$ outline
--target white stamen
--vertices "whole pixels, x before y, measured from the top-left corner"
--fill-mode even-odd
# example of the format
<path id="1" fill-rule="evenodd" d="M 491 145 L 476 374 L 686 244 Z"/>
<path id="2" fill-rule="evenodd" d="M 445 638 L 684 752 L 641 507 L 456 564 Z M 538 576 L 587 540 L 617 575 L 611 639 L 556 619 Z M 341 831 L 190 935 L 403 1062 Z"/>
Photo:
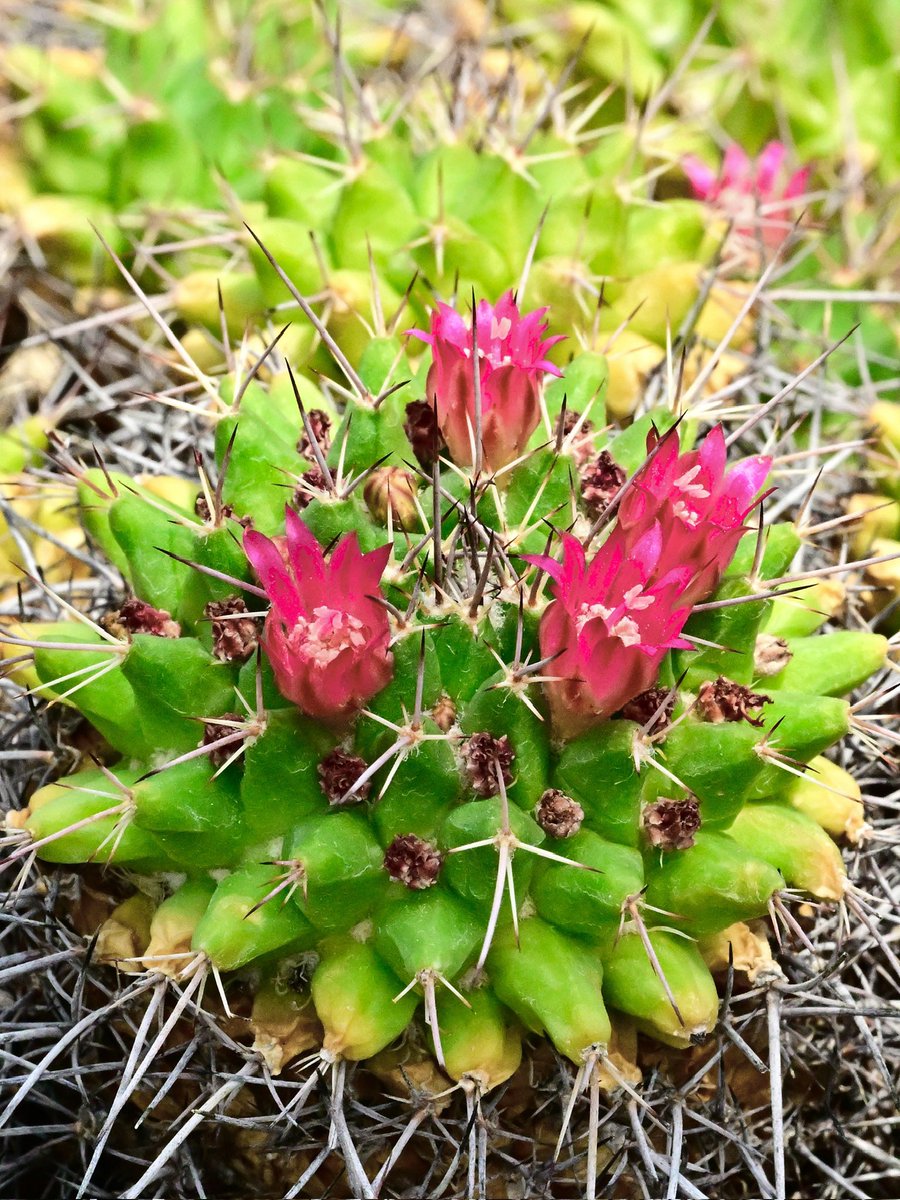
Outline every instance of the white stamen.
<path id="1" fill-rule="evenodd" d="M 636 621 L 632 618 L 624 616 L 609 630 L 610 634 L 619 638 L 625 646 L 631 646 L 641 643 L 641 636 L 639 627 Z"/>
<path id="2" fill-rule="evenodd" d="M 673 515 L 679 518 L 691 527 L 696 527 L 700 519 L 700 514 L 689 508 L 684 501 L 680 500 L 673 506 Z"/>
<path id="3" fill-rule="evenodd" d="M 576 630 L 580 635 L 586 624 L 597 618 L 601 618 L 605 621 L 611 614 L 613 609 L 598 603 L 589 605 L 585 603 L 581 608 L 576 619 Z"/>
<path id="4" fill-rule="evenodd" d="M 694 483 L 692 482 L 701 469 L 699 463 L 695 465 L 674 481 L 674 487 L 680 491 L 687 495 L 693 496 L 698 499 L 704 499 L 708 498 L 710 494 L 707 488 L 701 483 Z"/>

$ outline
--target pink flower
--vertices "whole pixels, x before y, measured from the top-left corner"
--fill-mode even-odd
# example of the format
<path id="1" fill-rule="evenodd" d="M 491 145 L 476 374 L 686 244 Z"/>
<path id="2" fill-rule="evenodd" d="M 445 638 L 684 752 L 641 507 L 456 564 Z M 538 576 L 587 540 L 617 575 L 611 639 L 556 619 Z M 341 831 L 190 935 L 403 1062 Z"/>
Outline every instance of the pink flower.
<path id="1" fill-rule="evenodd" d="M 735 231 L 743 237 L 755 238 L 761 234 L 766 244 L 777 245 L 785 238 L 790 226 L 793 202 L 804 193 L 811 169 L 808 165 L 787 176 L 785 169 L 788 150 L 782 142 L 769 142 L 755 161 L 750 159 L 741 147 L 733 143 L 726 150 L 720 174 L 716 176 L 713 170 L 695 156 L 686 156 L 682 165 L 696 197 L 716 206 L 735 221 Z"/>
<path id="2" fill-rule="evenodd" d="M 335 725 L 345 722 L 392 679 L 393 659 L 388 649 L 390 632 L 386 610 L 371 596 L 379 594 L 381 577 L 392 552 L 389 545 L 362 555 L 355 532 L 344 536 L 326 561 L 322 548 L 296 513 L 286 509 L 286 538 L 274 541 L 251 529 L 244 534 L 244 549 L 271 601 L 261 642 L 271 664 L 280 692 L 307 714 Z"/>
<path id="3" fill-rule="evenodd" d="M 481 393 L 483 462 L 487 470 L 497 470 L 522 454 L 540 419 L 539 389 L 543 374 L 561 375 L 559 369 L 546 359 L 547 351 L 563 337 L 543 337 L 548 327 L 542 320 L 546 308 L 522 316 L 510 290 L 494 305 L 482 300 L 476 310 L 478 352 Z M 438 424 L 454 461 L 463 467 L 473 465 L 476 421 L 474 374 L 472 360 L 474 341 L 472 329 L 458 312 L 443 303 L 432 313 L 430 333 L 414 329 L 407 332 L 432 346 L 432 363 L 426 381 L 427 400 L 436 404 Z"/>
<path id="4" fill-rule="evenodd" d="M 605 718 L 655 683 L 662 658 L 670 648 L 691 648 L 690 642 L 678 637 L 691 611 L 682 594 L 692 575 L 690 566 L 667 570 L 663 564 L 664 540 L 660 523 L 654 523 L 634 541 L 629 540 L 622 529 L 616 527 L 589 564 L 581 543 L 571 535 L 563 535 L 563 563 L 545 556 L 529 556 L 528 561 L 543 568 L 553 578 L 553 600 L 542 616 L 539 635 L 542 658 L 556 656 L 545 668 L 547 693 L 555 732 L 565 738 L 573 737 Z"/>
<path id="5" fill-rule="evenodd" d="M 726 471 L 726 447 L 722 426 L 715 426 L 705 438 L 700 449 L 681 454 L 677 430 L 665 434 L 653 459 L 639 472 L 624 495 L 618 511 L 618 525 L 631 541 L 657 524 L 661 530 L 666 562 L 690 569 L 690 579 L 682 601 L 691 605 L 714 590 L 746 529 L 744 523 L 772 466 L 769 456 L 747 458 Z M 660 439 L 652 432 L 647 441 L 648 451 L 652 451 Z"/>

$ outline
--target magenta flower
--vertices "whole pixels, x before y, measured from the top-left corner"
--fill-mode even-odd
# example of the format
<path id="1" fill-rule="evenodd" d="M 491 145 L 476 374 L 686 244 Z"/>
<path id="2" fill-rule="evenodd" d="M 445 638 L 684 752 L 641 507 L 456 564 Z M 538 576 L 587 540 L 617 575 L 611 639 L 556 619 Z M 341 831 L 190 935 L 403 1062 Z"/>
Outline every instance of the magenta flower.
<path id="1" fill-rule="evenodd" d="M 726 447 L 722 426 L 713 427 L 698 450 L 681 453 L 677 430 L 667 433 L 652 460 L 639 472 L 624 495 L 618 511 L 618 525 L 631 542 L 645 531 L 658 525 L 662 535 L 666 563 L 688 568 L 690 574 L 682 602 L 692 604 L 713 591 L 733 556 L 741 536 L 746 532 L 745 521 L 771 468 L 771 458 L 764 456 L 747 458 L 726 471 Z M 659 440 L 654 432 L 648 438 L 648 451 L 654 450 Z"/>
<path id="2" fill-rule="evenodd" d="M 544 556 L 528 556 L 528 561 L 543 568 L 553 579 L 553 600 L 542 616 L 539 633 L 542 658 L 552 658 L 545 668 L 545 684 L 555 733 L 569 739 L 609 716 L 656 682 L 661 660 L 669 649 L 692 647 L 679 636 L 691 610 L 682 595 L 693 574 L 689 566 L 667 569 L 663 563 L 664 539 L 660 523 L 654 523 L 634 541 L 629 540 L 617 526 L 589 563 L 581 543 L 571 535 L 563 535 L 563 562 Z"/>
<path id="3" fill-rule="evenodd" d="M 718 177 L 710 167 L 694 156 L 686 156 L 682 164 L 696 198 L 714 205 L 735 222 L 735 231 L 743 237 L 755 237 L 761 234 L 766 243 L 778 245 L 789 229 L 793 204 L 805 191 L 811 169 L 808 165 L 788 175 L 785 169 L 788 151 L 784 143 L 773 141 L 768 143 L 756 160 L 751 160 L 741 147 L 733 143 L 726 150 L 721 171 Z"/>
<path id="4" fill-rule="evenodd" d="M 379 594 L 381 578 L 392 551 L 388 545 L 362 555 L 355 533 L 344 535 L 326 562 L 323 549 L 296 513 L 286 509 L 286 539 L 274 541 L 251 529 L 244 534 L 244 550 L 271 601 L 261 642 L 270 661 L 280 692 L 308 715 L 336 725 L 346 721 L 391 680 L 394 662 L 389 651 L 390 628 L 386 611 L 373 597 Z"/>
<path id="5" fill-rule="evenodd" d="M 482 300 L 476 309 L 479 370 L 481 393 L 483 462 L 486 469 L 496 471 L 522 454 L 540 419 L 539 390 L 543 374 L 561 375 L 560 370 L 545 357 L 562 336 L 544 337 L 548 326 L 542 319 L 547 310 L 543 308 L 522 316 L 510 290 L 494 305 Z M 455 463 L 469 467 L 474 461 L 476 419 L 472 329 L 457 311 L 442 303 L 432 313 L 430 333 L 415 329 L 406 332 L 432 346 L 432 363 L 426 381 L 427 401 L 435 403 L 439 427 Z"/>

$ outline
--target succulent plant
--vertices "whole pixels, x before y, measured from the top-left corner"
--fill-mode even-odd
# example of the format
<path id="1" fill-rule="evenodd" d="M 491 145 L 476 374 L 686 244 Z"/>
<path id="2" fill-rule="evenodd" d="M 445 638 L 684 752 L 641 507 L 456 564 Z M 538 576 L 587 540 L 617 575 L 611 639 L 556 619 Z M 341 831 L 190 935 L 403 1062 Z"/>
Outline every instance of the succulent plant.
<path id="1" fill-rule="evenodd" d="M 809 946 L 811 903 L 867 917 L 836 845 L 867 833 L 859 783 L 831 755 L 848 731 L 867 744 L 879 729 L 844 698 L 886 662 L 884 637 L 836 628 L 852 563 L 802 565 L 797 550 L 845 522 L 787 523 L 795 492 L 772 501 L 781 519 L 765 524 L 762 503 L 808 444 L 821 452 L 823 428 L 857 446 L 856 412 L 832 378 L 887 394 L 896 371 L 890 309 L 869 303 L 890 273 L 890 223 L 873 205 L 847 206 L 841 237 L 828 226 L 839 129 L 821 41 L 787 89 L 790 135 L 770 112 L 769 77 L 783 79 L 784 45 L 807 41 L 800 0 L 742 32 L 752 10 L 725 2 L 697 59 L 656 93 L 707 11 L 687 2 L 642 21 L 645 5 L 583 3 L 551 16 L 528 0 L 503 5 L 521 21 L 501 50 L 480 4 L 427 7 L 358 40 L 292 3 L 159 4 L 153 26 L 139 29 L 131 8 L 103 34 L 104 53 L 6 48 L 1 66 L 22 117 L 18 150 L 0 141 L 0 210 L 75 292 L 78 321 L 97 303 L 140 323 L 156 360 L 189 381 L 162 396 L 196 423 L 199 482 L 171 476 L 86 468 L 55 438 L 52 452 L 75 492 L 41 502 L 24 468 L 46 450 L 45 421 L 0 434 L 0 587 L 27 572 L 63 619 L 2 618 L 0 665 L 20 706 L 45 700 L 78 734 L 69 760 L 7 817 L 7 876 L 15 893 L 37 859 L 39 890 L 74 873 L 116 907 L 95 941 L 110 1001 L 83 1022 L 139 996 L 134 1048 L 74 1186 L 86 1194 L 124 1104 L 147 1088 L 153 1059 L 187 1015 L 252 1044 L 262 1075 L 311 1066 L 307 1079 L 280 1079 L 295 1114 L 331 1071 L 331 1133 L 359 1195 L 376 1194 L 395 1151 L 371 1182 L 338 1118 L 346 1064 L 355 1062 L 423 1097 L 413 1124 L 456 1082 L 470 1116 L 527 1062 L 568 1058 L 576 1070 L 567 1123 L 580 1090 L 591 1090 L 587 1196 L 596 1186 L 599 1088 L 640 1103 L 638 1057 L 692 1075 L 705 1037 L 731 1038 L 732 967 L 765 985 L 770 1006 L 783 1004 L 768 935 Z M 890 497 L 854 496 L 853 542 L 877 608 L 900 590 L 893 406 L 872 411 L 883 438 L 871 472 Z M 880 17 L 869 45 L 849 44 L 863 164 L 889 179 L 895 152 L 878 126 L 887 61 Z M 821 399 L 780 460 L 758 427 L 819 354 L 830 356 Z M 125 1195 L 142 1195 L 205 1113 L 230 1102 L 244 1069 L 198 1099 L 191 1092 L 160 1155 Z M 450 82 L 418 69 L 453 23 L 464 32 Z M 541 75 L 587 35 L 573 92 Z M 0 1116 L 6 1126 L 42 1077 L 29 1066 Z M 106 287 L 123 267 L 155 321 Z M 726 437 L 731 399 L 769 401 Z M 853 341 L 830 353 L 859 313 L 867 354 Z M 766 342 L 770 313 L 799 327 Z M 624 80 L 622 93 L 593 95 L 597 77 Z M 752 42 L 756 58 L 730 73 L 737 49 Z M 768 1065 L 782 1077 L 770 1011 Z M 821 283 L 836 304 L 823 331 Z M 336 63 L 343 99 L 322 81 Z M 82 593 L 61 582 L 94 570 Z"/>
<path id="2" fill-rule="evenodd" d="M 523 1033 L 543 1034 L 579 1068 L 579 1087 L 624 1079 L 608 1052 L 615 1024 L 624 1020 L 666 1046 L 689 1047 L 717 1024 L 716 941 L 762 916 L 796 926 L 788 906 L 797 894 L 838 902 L 848 886 L 835 837 L 859 834 L 862 808 L 824 755 L 855 720 L 845 696 L 885 662 L 886 639 L 863 632 L 816 633 L 825 618 L 789 572 L 801 538 L 789 523 L 755 528 L 772 463 L 762 455 L 726 464 L 727 437 L 661 407 L 617 434 L 605 428 L 596 396 L 589 416 L 568 409 L 564 389 L 581 396 L 578 355 L 559 373 L 544 357 L 547 313 L 523 314 L 508 295 L 465 314 L 438 309 L 420 362 L 404 359 L 420 344 L 369 343 L 358 372 L 345 362 L 350 399 L 329 416 L 309 380 L 223 380 L 214 478 L 201 462 L 201 488 L 178 505 L 115 472 L 84 471 L 77 483 L 85 532 L 121 572 L 129 595 L 98 624 L 88 616 L 3 634 L 9 653 L 32 654 L 38 694 L 76 708 L 105 739 L 95 764 L 40 788 L 10 823 L 10 860 L 122 867 L 154 901 L 127 969 L 173 974 L 193 995 L 208 973 L 216 977 L 225 1003 L 234 977 L 249 982 L 262 1009 L 313 1006 L 323 1064 L 369 1059 L 421 1023 L 439 1067 L 477 1096 L 504 1082 L 518 1066 Z M 402 399 L 389 368 L 398 360 L 414 383 Z"/>

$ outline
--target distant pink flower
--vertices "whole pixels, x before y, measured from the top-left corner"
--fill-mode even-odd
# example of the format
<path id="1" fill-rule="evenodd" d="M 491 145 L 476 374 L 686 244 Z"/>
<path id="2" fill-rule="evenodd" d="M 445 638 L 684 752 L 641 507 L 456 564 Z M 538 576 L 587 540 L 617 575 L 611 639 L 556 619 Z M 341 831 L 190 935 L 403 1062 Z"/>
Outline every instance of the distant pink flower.
<path id="1" fill-rule="evenodd" d="M 540 419 L 539 388 L 543 374 L 561 375 L 559 369 L 545 357 L 562 336 L 543 337 L 549 325 L 542 321 L 546 308 L 522 316 L 510 290 L 494 305 L 480 300 L 476 310 L 478 353 L 481 391 L 483 463 L 486 469 L 496 471 L 522 454 Z M 474 458 L 476 419 L 472 329 L 460 314 L 441 302 L 432 313 L 430 333 L 415 329 L 407 332 L 432 346 L 432 363 L 426 380 L 426 399 L 436 404 L 438 424 L 454 461 L 461 466 L 472 466 Z"/>
<path id="2" fill-rule="evenodd" d="M 394 661 L 388 649 L 390 630 L 386 611 L 372 596 L 379 594 L 382 574 L 392 552 L 389 545 L 362 555 L 355 532 L 344 536 L 326 561 L 322 547 L 296 513 L 286 509 L 286 539 L 272 540 L 251 529 L 244 534 L 244 549 L 271 602 L 261 642 L 270 662 L 280 691 L 306 714 L 333 724 L 342 724 L 390 681 Z"/>
<path id="3" fill-rule="evenodd" d="M 696 197 L 713 205 L 735 221 L 735 231 L 743 237 L 752 238 L 761 235 L 766 243 L 776 245 L 784 239 L 792 219 L 793 202 L 805 192 L 811 169 L 809 165 L 790 174 L 785 171 L 788 148 L 778 140 L 768 143 L 756 160 L 751 160 L 741 147 L 734 143 L 727 148 L 719 175 L 695 156 L 685 156 L 682 165 Z"/>
<path id="4" fill-rule="evenodd" d="M 667 433 L 652 460 L 638 473 L 624 495 L 618 511 L 618 525 L 630 540 L 640 536 L 643 531 L 658 525 L 662 534 L 665 562 L 690 569 L 690 580 L 682 600 L 691 605 L 714 590 L 746 530 L 745 521 L 771 468 L 771 459 L 763 455 L 744 459 L 727 471 L 725 438 L 721 426 L 715 426 L 698 449 L 681 454 L 678 431 Z M 655 449 L 659 438 L 652 432 L 647 441 L 648 451 Z"/>
<path id="5" fill-rule="evenodd" d="M 607 717 L 656 682 L 660 663 L 669 649 L 692 647 L 679 636 L 691 610 L 682 595 L 693 573 L 688 566 L 667 570 L 663 563 L 663 532 L 655 522 L 632 543 L 617 526 L 589 563 L 582 545 L 573 535 L 563 535 L 563 562 L 544 556 L 528 556 L 530 562 L 543 568 L 553 579 L 553 600 L 543 615 L 539 628 L 541 657 L 555 656 L 545 668 L 547 694 L 555 733 L 569 739 Z"/>

